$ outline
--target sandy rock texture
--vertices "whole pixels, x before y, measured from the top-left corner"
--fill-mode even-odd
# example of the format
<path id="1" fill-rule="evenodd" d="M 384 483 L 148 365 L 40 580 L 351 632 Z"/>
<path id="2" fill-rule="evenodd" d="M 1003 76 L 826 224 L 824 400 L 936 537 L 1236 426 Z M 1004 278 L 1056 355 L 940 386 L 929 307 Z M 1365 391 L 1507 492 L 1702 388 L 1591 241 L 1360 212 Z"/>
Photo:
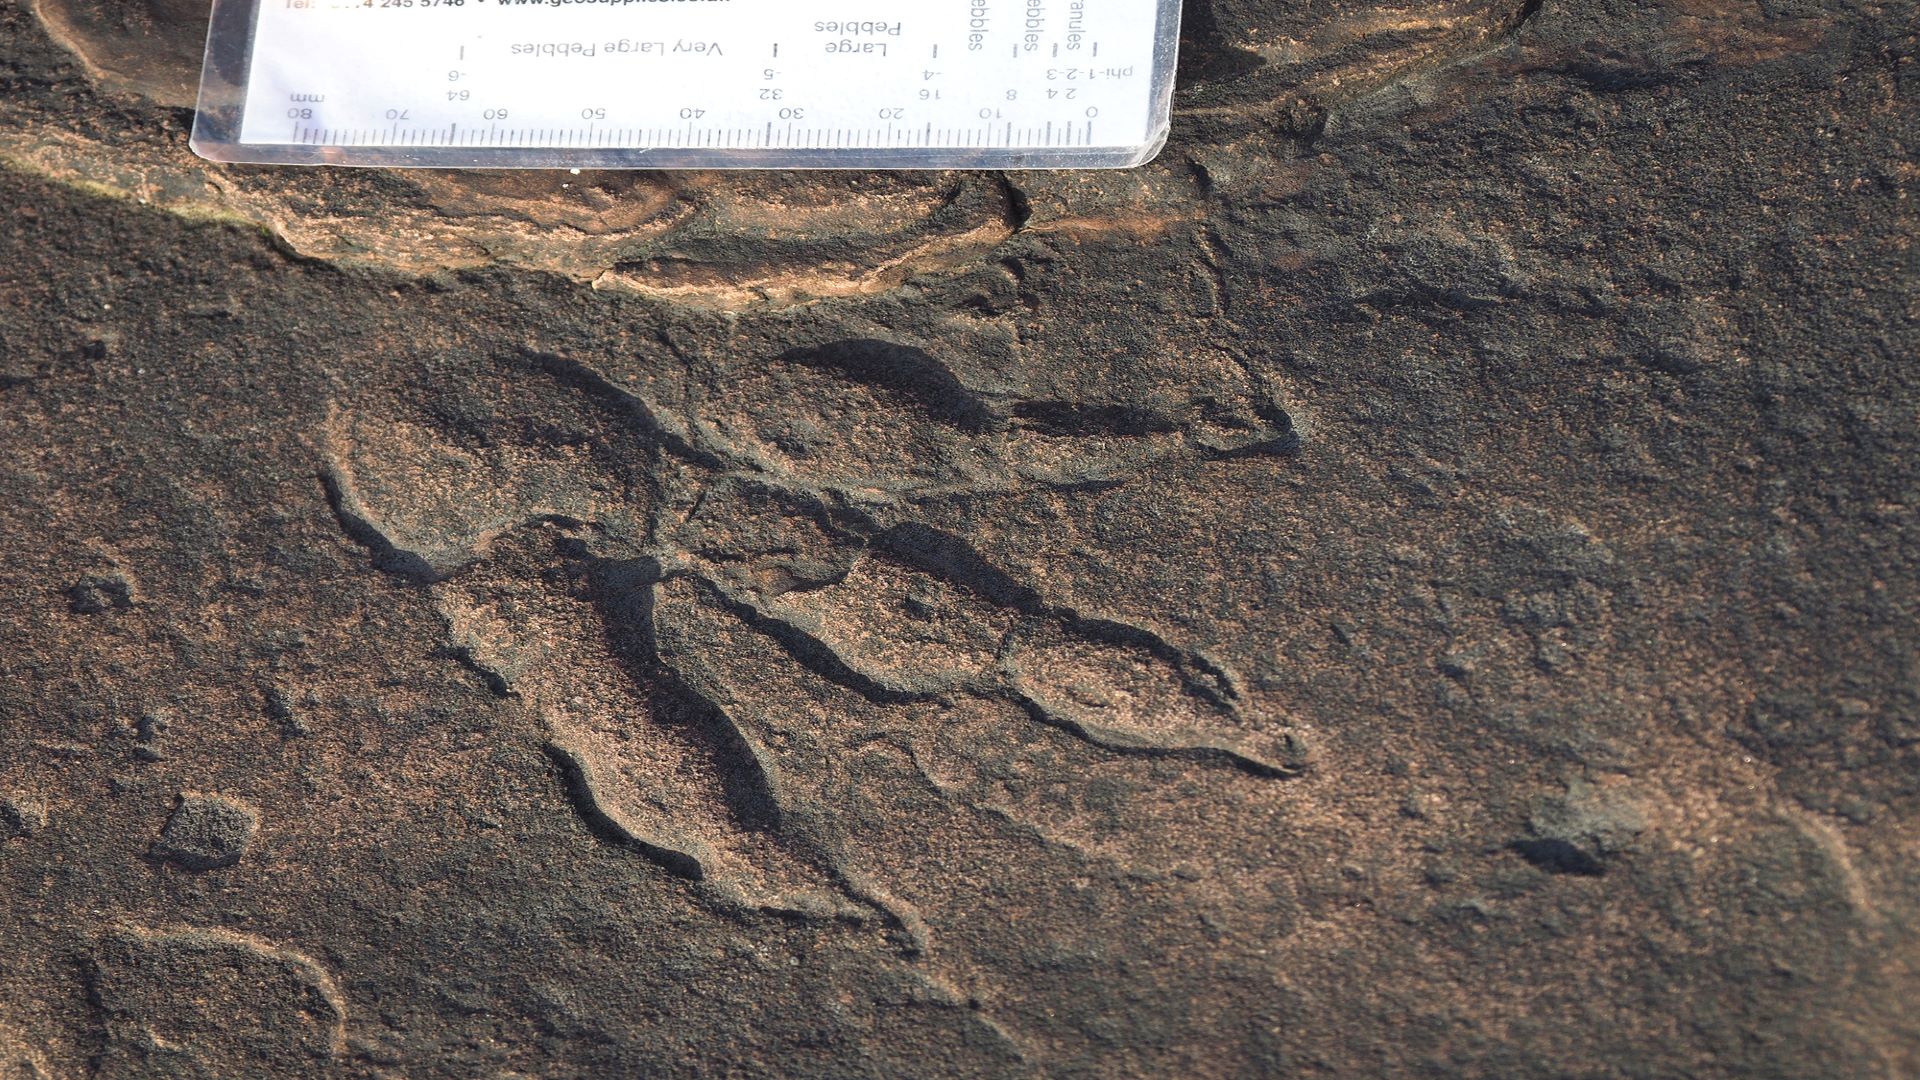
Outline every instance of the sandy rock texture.
<path id="1" fill-rule="evenodd" d="M 1677 1077 L 1886 1078 L 1920 1076 L 1920 532 L 1919 8 L 1905 0 L 1189 0 L 1173 141 L 1155 164 L 1124 174 L 395 173 L 211 167 L 185 146 L 204 11 L 181 0 L 0 0 L 0 1077 Z"/>

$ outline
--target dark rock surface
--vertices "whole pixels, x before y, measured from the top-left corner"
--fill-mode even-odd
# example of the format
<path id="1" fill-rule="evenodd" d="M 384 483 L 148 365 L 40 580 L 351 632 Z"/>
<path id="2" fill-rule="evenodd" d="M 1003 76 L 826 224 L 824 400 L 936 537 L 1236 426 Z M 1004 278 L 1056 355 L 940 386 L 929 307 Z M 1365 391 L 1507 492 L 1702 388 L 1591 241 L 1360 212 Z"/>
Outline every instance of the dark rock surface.
<path id="1" fill-rule="evenodd" d="M 158 0 L 0 0 L 0 793 L 0 1076 L 1006 1076 L 1909 1077 L 1920 1073 L 1920 645 L 1916 645 L 1920 110 L 1916 5 L 1835 0 L 1328 0 L 1191 2 L 1174 141 L 1154 166 L 1118 174 L 418 174 L 210 168 L 185 149 L 198 12 Z M 179 792 L 217 792 L 258 830 L 202 819 L 218 872 L 183 872 Z"/>

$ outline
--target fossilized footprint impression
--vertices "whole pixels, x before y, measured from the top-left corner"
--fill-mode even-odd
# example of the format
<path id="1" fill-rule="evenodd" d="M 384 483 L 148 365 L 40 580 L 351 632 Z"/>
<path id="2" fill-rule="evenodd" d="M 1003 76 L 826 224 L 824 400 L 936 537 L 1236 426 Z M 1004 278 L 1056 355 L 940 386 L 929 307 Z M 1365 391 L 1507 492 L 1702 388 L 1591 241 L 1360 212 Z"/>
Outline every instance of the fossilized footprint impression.
<path id="1" fill-rule="evenodd" d="M 1117 752 L 1194 755 L 1268 777 L 1300 766 L 1293 739 L 1245 716 L 1235 679 L 1219 664 L 1144 627 L 1063 606 L 994 565 L 963 537 L 925 523 L 929 504 L 1109 487 L 1173 457 L 1289 453 L 1298 441 L 1286 413 L 1255 393 L 1152 410 L 1111 403 L 1015 400 L 971 388 L 926 350 L 872 339 L 801 348 L 740 372 L 646 371 L 617 380 L 574 360 L 525 353 L 455 391 L 391 392 L 338 404 L 327 421 L 324 481 L 338 519 L 385 570 L 421 583 L 446 619 L 449 649 L 541 718 L 582 813 L 599 833 L 694 881 L 726 904 L 852 919 L 889 906 L 884 888 L 841 856 L 830 814 L 786 796 L 794 746 L 830 746 L 822 730 L 848 724 L 882 732 L 914 704 L 972 698 L 1012 703 L 1033 719 Z"/>

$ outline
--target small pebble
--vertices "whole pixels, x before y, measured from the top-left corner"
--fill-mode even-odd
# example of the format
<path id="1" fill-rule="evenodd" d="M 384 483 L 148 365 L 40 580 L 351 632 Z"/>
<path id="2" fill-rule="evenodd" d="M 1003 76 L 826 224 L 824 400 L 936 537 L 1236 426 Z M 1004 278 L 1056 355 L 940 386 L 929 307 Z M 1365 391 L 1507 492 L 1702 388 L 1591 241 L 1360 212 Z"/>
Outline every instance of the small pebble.
<path id="1" fill-rule="evenodd" d="M 10 792 L 0 796 L 0 839 L 29 838 L 45 829 L 49 821 L 46 804 L 42 801 L 30 798 L 22 794 Z"/>
<path id="2" fill-rule="evenodd" d="M 154 854 L 185 869 L 203 871 L 232 866 L 242 858 L 257 828 L 259 816 L 251 807 L 222 795 L 183 794 L 154 848 Z"/>

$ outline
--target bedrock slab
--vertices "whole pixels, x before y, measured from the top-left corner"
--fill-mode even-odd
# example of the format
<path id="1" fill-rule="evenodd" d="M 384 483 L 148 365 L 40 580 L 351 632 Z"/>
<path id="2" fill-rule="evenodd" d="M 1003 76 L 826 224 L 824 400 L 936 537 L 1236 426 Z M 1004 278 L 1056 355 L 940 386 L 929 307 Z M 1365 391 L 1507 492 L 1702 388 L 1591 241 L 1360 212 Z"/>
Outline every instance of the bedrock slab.
<path id="1" fill-rule="evenodd" d="M 1197 0 L 1189 5 L 1172 143 L 1151 167 L 1106 174 L 464 174 L 214 168 L 185 147 L 202 11 L 160 0 L 0 0 L 0 1074 L 9 1077 L 1879 1077 L 1920 1074 L 1920 655 L 1915 648 L 1920 90 L 1914 4 L 1803 0 Z"/>

